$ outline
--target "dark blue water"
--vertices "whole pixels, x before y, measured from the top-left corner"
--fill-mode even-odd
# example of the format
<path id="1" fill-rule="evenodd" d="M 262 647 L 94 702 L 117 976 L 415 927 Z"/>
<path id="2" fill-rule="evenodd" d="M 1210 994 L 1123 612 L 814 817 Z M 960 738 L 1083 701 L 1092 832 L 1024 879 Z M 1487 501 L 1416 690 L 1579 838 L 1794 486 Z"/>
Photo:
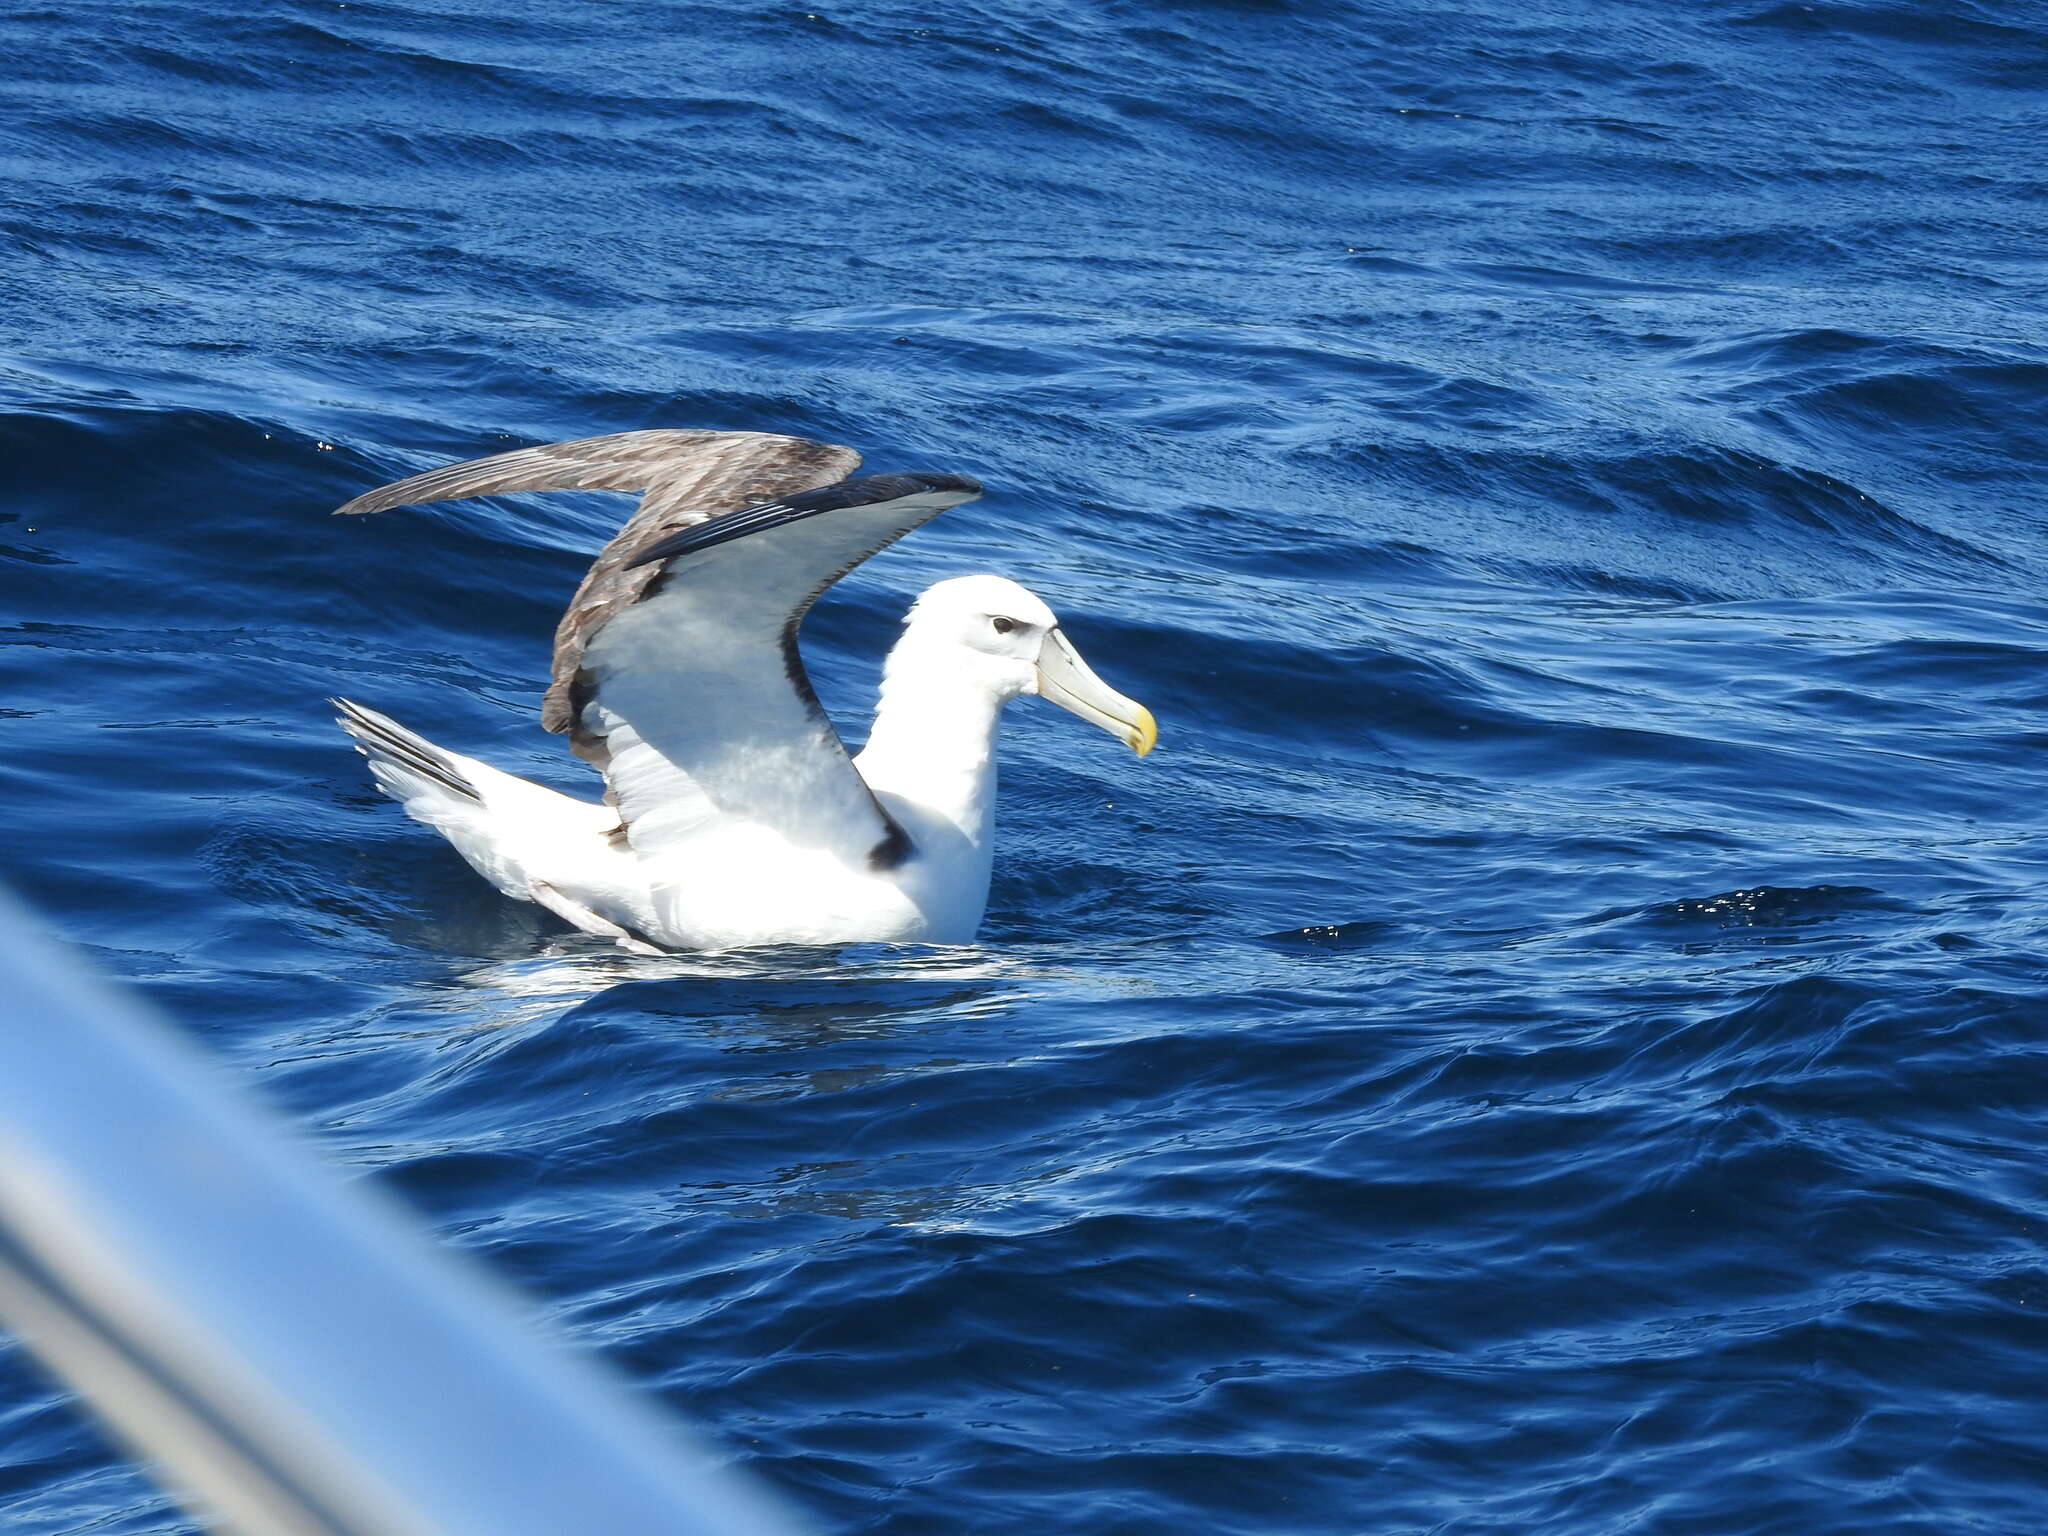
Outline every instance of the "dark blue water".
<path id="1" fill-rule="evenodd" d="M 2008 3 L 1199 3 L 507 6 L 434 0 L 216 8 L 111 0 L 0 19 L 0 733 L 7 877 L 324 1141 L 811 1511 L 820 1530 L 901 1533 L 2028 1533 L 2048 1511 L 2048 152 L 2048 11 Z M 327 520 L 341 500 L 411 470 L 516 444 L 658 425 L 798 431 L 861 446 L 872 465 L 972 472 L 994 489 L 847 580 L 809 626 L 813 672 L 858 737 L 880 654 L 908 597 L 937 577 L 994 568 L 1043 592 L 1104 676 L 1157 710 L 1164 742 L 1143 764 L 1054 710 L 1014 711 L 992 919 L 977 947 L 629 959 L 496 896 L 372 788 L 321 700 L 345 692 L 516 770 L 576 786 L 580 769 L 534 722 L 551 624 L 621 505 L 574 495 Z M 0 1524 L 35 1535 L 190 1529 L 17 1350 L 0 1360 Z"/>

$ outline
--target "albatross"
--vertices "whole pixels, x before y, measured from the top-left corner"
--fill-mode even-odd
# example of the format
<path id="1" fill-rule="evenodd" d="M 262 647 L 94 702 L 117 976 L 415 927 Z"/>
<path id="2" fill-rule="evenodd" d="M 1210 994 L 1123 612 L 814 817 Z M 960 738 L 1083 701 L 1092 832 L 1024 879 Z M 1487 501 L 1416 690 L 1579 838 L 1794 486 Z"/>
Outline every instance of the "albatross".
<path id="1" fill-rule="evenodd" d="M 411 476 L 349 501 L 338 513 L 363 514 L 432 501 L 560 489 L 640 492 L 639 507 L 594 561 L 558 627 L 541 722 L 605 777 L 603 803 L 572 797 L 436 745 L 379 712 L 343 698 L 333 701 L 378 785 L 506 895 L 539 904 L 578 928 L 639 952 L 867 941 L 969 942 L 981 922 L 990 884 L 998 719 L 1009 700 L 1029 693 L 1060 705 L 1145 755 L 1158 737 L 1152 713 L 1096 677 L 1041 599 L 1005 577 L 973 574 L 940 582 L 918 597 L 886 662 L 866 748 L 851 757 L 820 705 L 801 662 L 797 632 L 815 600 L 842 575 L 943 511 L 983 494 L 975 479 L 952 473 L 853 474 L 862 460 L 851 448 L 776 434 L 659 428 L 496 453 Z"/>

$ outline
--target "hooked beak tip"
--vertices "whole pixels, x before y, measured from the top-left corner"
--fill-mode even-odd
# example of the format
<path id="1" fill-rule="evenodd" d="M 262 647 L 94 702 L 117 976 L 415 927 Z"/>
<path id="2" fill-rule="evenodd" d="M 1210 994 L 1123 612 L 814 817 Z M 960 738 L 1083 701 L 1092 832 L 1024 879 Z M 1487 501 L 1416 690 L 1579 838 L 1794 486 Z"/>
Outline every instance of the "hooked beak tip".
<path id="1" fill-rule="evenodd" d="M 1136 755 L 1142 758 L 1155 748 L 1158 738 L 1158 730 L 1156 720 L 1151 711 L 1143 706 L 1138 706 L 1136 719 L 1132 723 L 1132 728 L 1126 739 Z"/>

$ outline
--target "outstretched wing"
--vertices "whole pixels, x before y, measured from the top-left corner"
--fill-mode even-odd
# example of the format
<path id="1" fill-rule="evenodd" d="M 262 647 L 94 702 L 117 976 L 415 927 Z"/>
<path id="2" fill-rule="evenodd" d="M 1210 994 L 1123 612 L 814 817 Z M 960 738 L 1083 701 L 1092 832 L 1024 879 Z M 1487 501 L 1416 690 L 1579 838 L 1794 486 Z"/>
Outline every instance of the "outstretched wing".
<path id="1" fill-rule="evenodd" d="M 737 819 L 771 830 L 784 841 L 887 867 L 909 851 L 902 832 L 873 799 L 816 699 L 797 650 L 797 628 L 817 597 L 844 573 L 938 513 L 982 493 L 976 481 L 951 474 L 866 476 L 734 511 L 655 541 L 622 563 L 622 575 L 649 577 L 635 599 L 586 635 L 569 696 L 577 734 L 600 747 L 614 798 L 635 849 L 645 854 L 673 851 L 715 820 Z"/>
<path id="2" fill-rule="evenodd" d="M 657 429 L 620 433 L 517 450 L 431 470 L 369 492 L 337 510 L 342 514 L 371 513 L 410 504 L 532 491 L 576 489 L 644 492 L 638 510 L 593 562 L 557 629 L 552 680 L 543 702 L 542 721 L 549 731 L 571 732 L 574 749 L 603 768 L 602 744 L 576 730 L 576 710 L 571 697 L 584 648 L 612 614 L 637 602 L 657 572 L 628 567 L 635 552 L 714 516 L 839 482 L 859 467 L 861 455 L 847 447 L 776 434 L 680 429 Z"/>

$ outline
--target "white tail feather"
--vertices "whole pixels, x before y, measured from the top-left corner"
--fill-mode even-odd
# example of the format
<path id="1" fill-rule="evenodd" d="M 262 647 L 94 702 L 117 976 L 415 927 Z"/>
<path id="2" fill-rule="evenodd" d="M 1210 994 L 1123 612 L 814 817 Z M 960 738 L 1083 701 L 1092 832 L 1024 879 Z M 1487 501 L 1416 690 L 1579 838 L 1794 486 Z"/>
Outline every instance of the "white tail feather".
<path id="1" fill-rule="evenodd" d="M 605 805 L 580 800 L 437 746 L 384 715 L 344 699 L 335 699 L 337 722 L 354 739 L 376 782 L 414 819 L 439 830 L 474 868 L 507 896 L 539 903 L 582 929 L 626 942 L 639 922 L 646 887 L 631 853 L 613 843 L 617 814 Z"/>

